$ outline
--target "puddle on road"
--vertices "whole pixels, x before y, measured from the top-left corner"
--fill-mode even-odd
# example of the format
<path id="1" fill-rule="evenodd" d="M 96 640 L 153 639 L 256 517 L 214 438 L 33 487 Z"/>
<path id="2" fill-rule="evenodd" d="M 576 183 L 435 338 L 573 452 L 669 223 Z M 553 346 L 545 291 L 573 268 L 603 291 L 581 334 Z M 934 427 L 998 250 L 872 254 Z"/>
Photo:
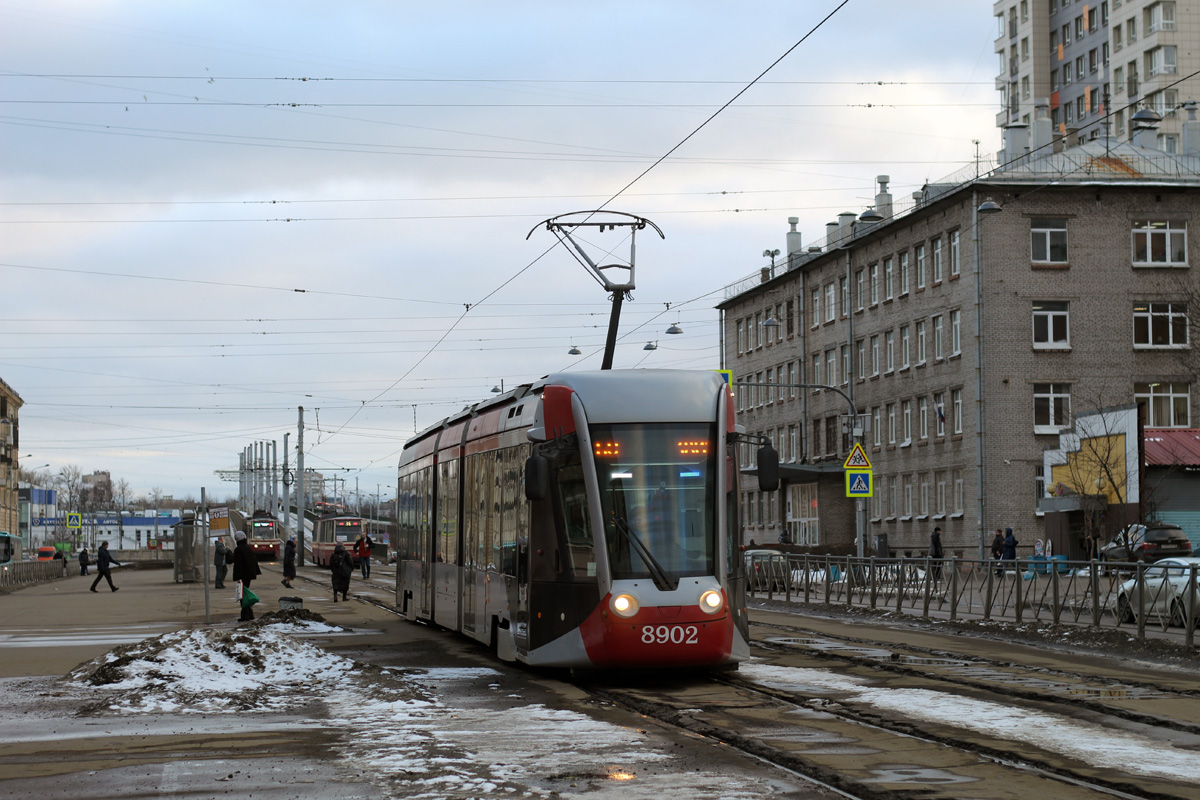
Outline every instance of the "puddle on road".
<path id="1" fill-rule="evenodd" d="M 964 775 L 959 775 L 935 768 L 924 768 L 902 765 L 889 765 L 871 770 L 873 777 L 862 779 L 861 782 L 867 784 L 917 784 L 921 785 L 966 783 L 975 782 L 979 779 Z"/>

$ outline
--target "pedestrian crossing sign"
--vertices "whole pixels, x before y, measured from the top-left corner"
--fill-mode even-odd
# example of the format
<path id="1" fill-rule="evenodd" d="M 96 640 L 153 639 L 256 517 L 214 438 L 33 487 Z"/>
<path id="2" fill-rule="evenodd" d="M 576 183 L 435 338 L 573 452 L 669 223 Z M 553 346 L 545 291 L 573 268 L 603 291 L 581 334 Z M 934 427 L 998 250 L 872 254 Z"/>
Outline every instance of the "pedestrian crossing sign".
<path id="1" fill-rule="evenodd" d="M 846 470 L 845 474 L 846 486 L 846 497 L 851 498 L 866 498 L 873 497 L 873 473 L 869 470 Z"/>
<path id="2" fill-rule="evenodd" d="M 70 529 L 78 529 L 82 528 L 81 514 L 77 513 L 68 513 L 67 516 L 66 527 Z"/>
<path id="3" fill-rule="evenodd" d="M 843 465 L 843 470 L 871 470 L 872 466 L 867 457 L 860 443 L 855 443 L 849 455 Z"/>

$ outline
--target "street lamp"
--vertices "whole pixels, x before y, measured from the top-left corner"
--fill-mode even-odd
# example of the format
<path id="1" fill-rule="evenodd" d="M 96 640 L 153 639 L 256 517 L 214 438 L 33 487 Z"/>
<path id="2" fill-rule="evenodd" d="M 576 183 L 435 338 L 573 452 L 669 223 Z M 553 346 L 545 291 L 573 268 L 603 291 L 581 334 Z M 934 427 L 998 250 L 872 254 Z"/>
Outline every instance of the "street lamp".
<path id="1" fill-rule="evenodd" d="M 576 346 L 572 345 L 567 354 L 574 355 L 581 355 L 580 349 Z"/>
<path id="2" fill-rule="evenodd" d="M 670 326 L 665 332 L 666 334 L 675 335 L 682 334 L 683 330 L 675 323 Z"/>
<path id="3" fill-rule="evenodd" d="M 859 217 L 859 221 L 865 223 L 871 224 L 880 222 L 884 220 L 884 218 L 878 211 L 873 208 L 867 208 Z"/>
<path id="4" fill-rule="evenodd" d="M 976 382 L 976 449 L 977 493 L 979 547 L 978 558 L 981 562 L 985 560 L 985 534 L 987 527 L 985 518 L 984 441 L 984 415 L 983 411 L 984 393 L 982 317 L 983 311 L 982 278 L 982 252 L 979 232 L 981 217 L 993 215 L 1003 210 L 1002 206 L 996 203 L 989 197 L 982 203 L 978 202 L 977 192 L 972 193 L 972 234 L 975 262 L 975 360 Z"/>
<path id="5" fill-rule="evenodd" d="M 645 351 L 653 351 L 657 349 L 657 344 L 654 342 L 647 342 L 643 349 Z"/>

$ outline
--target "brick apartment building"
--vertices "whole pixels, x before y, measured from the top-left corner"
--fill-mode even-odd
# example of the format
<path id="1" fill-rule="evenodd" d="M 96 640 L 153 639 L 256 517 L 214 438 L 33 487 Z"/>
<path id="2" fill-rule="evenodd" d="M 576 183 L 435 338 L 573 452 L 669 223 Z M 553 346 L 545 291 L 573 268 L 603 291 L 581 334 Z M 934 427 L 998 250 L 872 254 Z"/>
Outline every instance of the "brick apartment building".
<path id="1" fill-rule="evenodd" d="M 976 558 L 995 529 L 1012 526 L 1025 549 L 1044 534 L 1038 500 L 1046 495 L 1042 451 L 1058 445 L 1058 433 L 1072 423 L 1072 412 L 1136 402 L 1146 405 L 1146 426 L 1187 428 L 1191 423 L 1192 369 L 1187 299 L 1200 281 L 1190 266 L 1188 232 L 1200 217 L 1200 155 L 1169 155 L 1149 147 L 1098 141 L 1052 154 L 1048 119 L 1035 134 L 1033 155 L 980 179 L 925 187 L 902 212 L 894 208 L 883 175 L 875 205 L 883 221 L 871 222 L 849 211 L 827 226 L 825 242 L 804 249 L 794 223 L 788 237 L 787 264 L 729 288 L 721 305 L 724 363 L 739 384 L 832 384 L 848 394 L 865 424 L 862 443 L 874 469 L 874 495 L 865 505 L 865 553 L 922 555 L 934 525 L 941 526 L 947 553 Z M 841 466 L 852 446 L 848 400 L 831 390 L 735 385 L 738 423 L 773 440 L 780 453 L 785 483 L 777 493 L 743 492 L 745 538 L 774 542 L 785 530 L 795 544 L 849 544 L 855 540 L 854 501 L 847 499 Z"/>
<path id="2" fill-rule="evenodd" d="M 24 403 L 15 390 L 0 379 L 0 531 L 17 534 L 19 526 L 18 481 L 19 420 L 18 411 Z"/>

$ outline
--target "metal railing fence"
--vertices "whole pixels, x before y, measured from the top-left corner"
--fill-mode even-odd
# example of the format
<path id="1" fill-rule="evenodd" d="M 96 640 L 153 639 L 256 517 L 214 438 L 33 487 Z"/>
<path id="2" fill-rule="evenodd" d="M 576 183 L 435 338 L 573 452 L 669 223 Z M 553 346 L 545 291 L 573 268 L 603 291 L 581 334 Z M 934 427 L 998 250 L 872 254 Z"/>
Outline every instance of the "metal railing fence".
<path id="1" fill-rule="evenodd" d="M 917 558 L 859 558 L 851 556 L 788 555 L 785 559 L 762 561 L 759 568 L 748 573 L 749 592 L 789 602 L 839 604 L 922 616 L 947 616 L 950 620 L 969 619 L 1070 624 L 1135 631 L 1140 640 L 1150 632 L 1182 631 L 1185 646 L 1195 647 L 1195 631 L 1200 618 L 1200 591 L 1197 587 L 1197 565 L 1170 569 L 1146 563 L 1119 563 L 1036 558 L 994 561 Z"/>
<path id="2" fill-rule="evenodd" d="M 68 563 L 62 560 L 43 560 L 39 561 L 15 561 L 0 566 L 0 587 L 8 588 L 28 585 L 61 578 L 69 574 Z M 78 569 L 77 563 L 72 561 L 69 564 Z"/>

